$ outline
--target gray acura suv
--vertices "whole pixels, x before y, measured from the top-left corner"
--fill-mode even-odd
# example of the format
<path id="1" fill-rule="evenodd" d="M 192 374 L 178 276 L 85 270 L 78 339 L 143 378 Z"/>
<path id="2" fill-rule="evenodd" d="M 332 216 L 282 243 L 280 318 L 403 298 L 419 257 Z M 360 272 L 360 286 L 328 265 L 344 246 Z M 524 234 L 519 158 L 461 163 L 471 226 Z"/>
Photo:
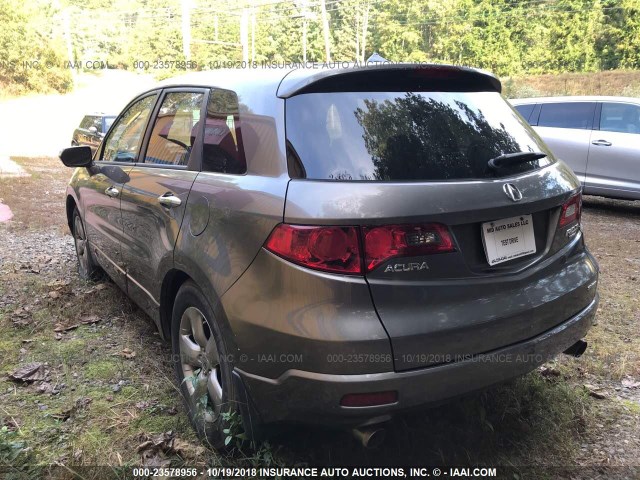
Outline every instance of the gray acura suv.
<path id="1" fill-rule="evenodd" d="M 437 403 L 526 373 L 560 352 L 581 354 L 597 308 L 598 265 L 585 246 L 580 224 L 582 187 L 570 169 L 553 155 L 517 112 L 502 98 L 500 81 L 485 72 L 455 66 L 406 64 L 351 68 L 201 72 L 170 80 L 138 96 L 117 117 L 93 159 L 88 147 L 71 147 L 60 153 L 63 164 L 76 168 L 67 191 L 66 208 L 82 278 L 92 278 L 101 268 L 153 319 L 162 335 L 171 341 L 177 376 L 194 427 L 215 446 L 223 445 L 227 412 L 238 412 L 248 435 L 256 436 L 260 426 L 285 422 L 319 423 L 352 428 L 368 442 L 383 421 L 406 409 Z"/>

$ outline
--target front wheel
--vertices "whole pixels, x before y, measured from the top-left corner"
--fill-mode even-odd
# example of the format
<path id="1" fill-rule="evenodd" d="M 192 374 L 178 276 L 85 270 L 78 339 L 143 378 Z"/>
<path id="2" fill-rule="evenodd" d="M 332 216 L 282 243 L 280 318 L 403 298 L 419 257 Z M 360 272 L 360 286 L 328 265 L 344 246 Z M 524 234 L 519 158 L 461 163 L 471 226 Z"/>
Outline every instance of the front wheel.
<path id="1" fill-rule="evenodd" d="M 190 420 L 200 437 L 210 443 L 214 448 L 219 449 L 234 445 L 239 438 L 244 438 L 245 420 L 239 399 L 241 397 L 232 379 L 232 362 L 224 342 L 222 334 L 207 300 L 195 283 L 188 281 L 181 286 L 175 299 L 172 317 L 172 347 L 175 369 Z"/>
<path id="2" fill-rule="evenodd" d="M 73 234 L 78 266 L 78 275 L 84 280 L 95 280 L 99 278 L 101 274 L 100 268 L 95 261 L 91 253 L 84 226 L 77 207 L 74 210 L 72 218 Z"/>

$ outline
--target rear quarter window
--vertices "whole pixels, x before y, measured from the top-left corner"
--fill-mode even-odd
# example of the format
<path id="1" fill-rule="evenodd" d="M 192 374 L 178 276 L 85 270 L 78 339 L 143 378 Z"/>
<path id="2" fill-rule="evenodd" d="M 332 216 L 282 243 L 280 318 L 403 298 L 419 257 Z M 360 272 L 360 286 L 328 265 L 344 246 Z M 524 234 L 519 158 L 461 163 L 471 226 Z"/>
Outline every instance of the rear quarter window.
<path id="1" fill-rule="evenodd" d="M 292 178 L 369 181 L 428 181 L 494 178 L 498 173 L 488 167 L 488 160 L 503 154 L 525 151 L 547 151 L 530 128 L 497 92 L 340 92 L 336 93 L 308 93 L 288 98 L 286 104 L 286 127 L 289 173 Z M 549 157 L 516 165 L 498 174 L 512 175 L 549 165 L 553 160 Z"/>

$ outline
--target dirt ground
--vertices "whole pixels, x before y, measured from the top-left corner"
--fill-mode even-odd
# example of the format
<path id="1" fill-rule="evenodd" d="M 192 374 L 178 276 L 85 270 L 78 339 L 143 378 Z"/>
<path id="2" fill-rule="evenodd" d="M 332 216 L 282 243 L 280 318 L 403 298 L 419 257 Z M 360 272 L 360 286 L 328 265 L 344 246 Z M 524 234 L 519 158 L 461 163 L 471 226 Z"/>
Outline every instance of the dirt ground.
<path id="1" fill-rule="evenodd" d="M 0 202 L 9 206 L 14 217 L 0 226 L 0 464 L 20 472 L 35 464 L 57 464 L 72 469 L 92 465 L 128 466 L 143 465 L 364 465 L 482 465 L 510 467 L 508 478 L 640 478 L 640 454 L 640 203 L 585 197 L 583 223 L 586 241 L 601 265 L 599 322 L 588 334 L 589 347 L 581 359 L 562 356 L 523 378 L 440 407 L 400 417 L 392 422 L 382 450 L 363 450 L 347 432 L 289 429 L 253 451 L 243 447 L 223 456 L 198 442 L 189 425 L 173 380 L 169 346 L 161 341 L 150 321 L 108 280 L 92 283 L 81 282 L 76 275 L 74 250 L 64 214 L 64 190 L 71 171 L 63 168 L 56 158 L 14 158 L 31 176 L 0 179 Z M 23 382 L 9 378 L 16 369 L 35 362 L 43 365 L 33 373 L 35 381 Z M 551 467 L 567 467 L 562 473 Z"/>

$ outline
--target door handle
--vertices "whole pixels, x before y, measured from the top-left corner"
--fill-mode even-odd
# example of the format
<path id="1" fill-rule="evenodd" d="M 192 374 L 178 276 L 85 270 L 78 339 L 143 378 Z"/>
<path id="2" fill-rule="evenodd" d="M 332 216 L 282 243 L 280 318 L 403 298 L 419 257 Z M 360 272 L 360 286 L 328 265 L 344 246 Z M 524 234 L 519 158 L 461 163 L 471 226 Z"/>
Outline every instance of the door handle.
<path id="1" fill-rule="evenodd" d="M 110 186 L 105 189 L 105 194 L 110 197 L 113 198 L 117 197 L 118 196 L 120 192 L 117 188 L 113 186 Z"/>
<path id="2" fill-rule="evenodd" d="M 600 146 L 611 146 L 612 144 L 612 143 L 602 139 L 600 140 L 593 141 L 591 142 L 593 145 Z"/>
<path id="3" fill-rule="evenodd" d="M 163 195 L 158 197 L 158 202 L 165 207 L 170 208 L 176 207 L 181 205 L 181 199 L 173 194 L 172 192 L 168 192 Z"/>

